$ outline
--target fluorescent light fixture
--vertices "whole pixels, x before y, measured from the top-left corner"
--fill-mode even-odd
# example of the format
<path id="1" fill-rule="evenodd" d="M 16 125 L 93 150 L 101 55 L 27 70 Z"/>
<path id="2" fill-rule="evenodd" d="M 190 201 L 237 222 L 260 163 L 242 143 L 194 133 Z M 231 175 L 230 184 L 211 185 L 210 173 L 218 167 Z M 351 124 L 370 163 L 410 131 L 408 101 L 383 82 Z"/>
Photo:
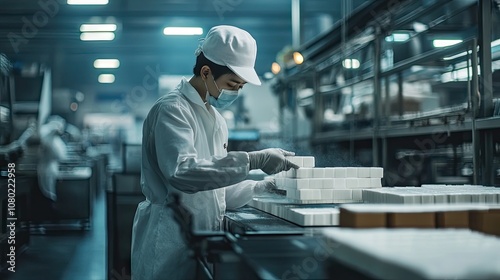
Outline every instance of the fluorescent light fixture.
<path id="1" fill-rule="evenodd" d="M 356 69 L 360 67 L 360 63 L 359 60 L 355 59 L 345 59 L 342 63 L 343 67 L 347 69 Z"/>
<path id="2" fill-rule="evenodd" d="M 93 64 L 95 68 L 118 68 L 120 65 L 120 61 L 117 59 L 96 59 Z"/>
<path id="3" fill-rule="evenodd" d="M 393 33 L 385 38 L 385 41 L 390 42 L 403 42 L 407 41 L 410 37 L 410 34 L 406 33 Z"/>
<path id="4" fill-rule="evenodd" d="M 82 24 L 80 27 L 80 31 L 83 32 L 111 32 L 116 31 L 117 27 L 116 24 Z"/>
<path id="5" fill-rule="evenodd" d="M 491 42 L 491 47 L 499 46 L 500 44 L 500 39 L 498 39 Z"/>
<path id="6" fill-rule="evenodd" d="M 115 76 L 112 74 L 100 74 L 98 77 L 99 84 L 100 83 L 113 83 L 115 80 Z"/>
<path id="7" fill-rule="evenodd" d="M 470 54 L 473 52 L 470 50 L 466 52 L 462 52 L 458 54 L 447 57 L 444 57 L 443 60 L 451 60 L 464 56 L 468 54 Z"/>
<path id="8" fill-rule="evenodd" d="M 458 39 L 437 39 L 433 40 L 433 46 L 437 48 L 442 47 L 446 47 L 458 44 L 462 42 L 464 40 Z"/>
<path id="9" fill-rule="evenodd" d="M 415 32 L 420 33 L 426 31 L 428 28 L 428 26 L 422 23 L 418 22 L 414 22 L 413 25 L 413 30 L 414 28 Z"/>
<path id="10" fill-rule="evenodd" d="M 166 27 L 163 32 L 165 36 L 166 35 L 199 35 L 203 34 L 203 29 L 200 27 Z"/>
<path id="11" fill-rule="evenodd" d="M 114 32 L 83 32 L 85 33 L 81 33 L 80 38 L 83 41 L 109 41 L 114 40 L 115 36 Z"/>
<path id="12" fill-rule="evenodd" d="M 72 5 L 107 5 L 109 1 L 107 0 L 67 0 L 67 4 Z"/>

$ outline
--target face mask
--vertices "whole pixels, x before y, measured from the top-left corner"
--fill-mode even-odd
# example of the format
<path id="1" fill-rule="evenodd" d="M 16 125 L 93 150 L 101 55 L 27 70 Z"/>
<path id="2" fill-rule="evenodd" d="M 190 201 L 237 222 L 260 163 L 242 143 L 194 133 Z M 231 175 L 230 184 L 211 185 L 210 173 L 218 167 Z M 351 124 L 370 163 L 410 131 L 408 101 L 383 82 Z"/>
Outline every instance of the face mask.
<path id="1" fill-rule="evenodd" d="M 218 98 L 217 99 L 210 94 L 209 93 L 208 88 L 205 81 L 205 85 L 207 89 L 207 94 L 206 99 L 209 104 L 217 108 L 223 109 L 228 107 L 229 106 L 237 99 L 239 92 L 239 90 L 230 90 L 224 89 L 220 90 L 214 80 L 214 83 L 216 87 L 219 92 L 220 93 Z"/>

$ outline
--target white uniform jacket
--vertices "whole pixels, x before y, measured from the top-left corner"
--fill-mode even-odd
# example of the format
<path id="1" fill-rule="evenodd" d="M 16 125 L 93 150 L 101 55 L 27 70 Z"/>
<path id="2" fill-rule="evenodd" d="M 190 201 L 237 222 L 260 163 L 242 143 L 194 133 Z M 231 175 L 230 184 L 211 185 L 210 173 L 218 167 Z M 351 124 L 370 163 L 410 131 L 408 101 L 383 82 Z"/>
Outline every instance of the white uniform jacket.
<path id="1" fill-rule="evenodd" d="M 143 125 L 141 186 L 146 199 L 138 205 L 133 225 L 131 262 L 132 276 L 133 280 L 178 279 L 193 279 L 195 271 L 195 262 L 189 256 L 187 246 L 183 241 L 179 226 L 174 219 L 171 210 L 166 205 L 168 196 L 173 193 L 179 193 L 183 204 L 193 213 L 195 230 L 221 230 L 225 208 L 233 209 L 243 206 L 251 200 L 256 181 L 246 180 L 249 170 L 249 158 L 246 152 L 227 152 L 228 134 L 226 123 L 222 116 L 210 106 L 207 108 L 197 92 L 184 77 L 175 90 L 159 99 L 152 107 Z"/>

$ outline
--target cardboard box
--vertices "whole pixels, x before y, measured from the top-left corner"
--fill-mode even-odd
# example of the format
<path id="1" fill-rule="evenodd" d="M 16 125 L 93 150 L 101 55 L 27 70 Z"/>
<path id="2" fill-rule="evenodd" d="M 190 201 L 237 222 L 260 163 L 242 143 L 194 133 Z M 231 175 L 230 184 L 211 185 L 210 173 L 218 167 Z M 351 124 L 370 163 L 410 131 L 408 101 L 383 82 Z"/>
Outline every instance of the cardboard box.
<path id="1" fill-rule="evenodd" d="M 369 228 L 386 227 L 386 213 L 382 212 L 354 212 L 341 208 L 340 209 L 339 227 L 365 228 Z"/>
<path id="2" fill-rule="evenodd" d="M 463 210 L 465 211 L 451 211 L 437 212 L 436 215 L 436 226 L 439 228 L 469 228 L 469 211 Z"/>
<path id="3" fill-rule="evenodd" d="M 410 213 L 412 212 L 404 213 L 399 213 L 388 213 L 387 218 L 387 227 L 394 228 L 436 228 L 436 217 L 434 212 L 418 212 Z"/>
<path id="4" fill-rule="evenodd" d="M 470 229 L 492 235 L 500 236 L 500 209 L 488 209 L 490 210 L 470 211 L 469 216 Z"/>

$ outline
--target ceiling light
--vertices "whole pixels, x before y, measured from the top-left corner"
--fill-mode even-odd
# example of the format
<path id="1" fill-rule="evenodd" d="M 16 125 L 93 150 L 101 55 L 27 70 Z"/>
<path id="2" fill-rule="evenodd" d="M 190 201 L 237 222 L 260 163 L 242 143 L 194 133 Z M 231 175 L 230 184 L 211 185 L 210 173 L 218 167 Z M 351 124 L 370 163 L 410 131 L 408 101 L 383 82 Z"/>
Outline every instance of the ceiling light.
<path id="1" fill-rule="evenodd" d="M 281 71 L 281 67 L 277 62 L 273 62 L 271 68 L 272 73 L 276 75 Z"/>
<path id="2" fill-rule="evenodd" d="M 433 40 L 433 46 L 437 48 L 442 47 L 446 47 L 458 44 L 462 42 L 464 40 L 458 39 L 435 39 L 437 40 Z"/>
<path id="3" fill-rule="evenodd" d="M 302 64 L 304 61 L 304 59 L 301 53 L 299 52 L 294 52 L 293 55 L 294 62 L 298 65 Z"/>
<path id="4" fill-rule="evenodd" d="M 428 26 L 422 23 L 418 22 L 414 22 L 413 25 L 413 30 L 414 28 L 415 32 L 420 33 L 426 31 L 428 28 Z"/>
<path id="5" fill-rule="evenodd" d="M 355 59 L 346 59 L 342 61 L 342 63 L 343 67 L 347 69 L 356 69 L 360 67 L 360 63 L 359 60 Z"/>
<path id="6" fill-rule="evenodd" d="M 493 41 L 492 40 L 491 45 L 492 47 L 499 46 L 500 44 L 500 39 L 498 39 Z"/>
<path id="7" fill-rule="evenodd" d="M 118 68 L 120 65 L 120 61 L 117 59 L 96 59 L 93 64 L 95 68 Z"/>
<path id="8" fill-rule="evenodd" d="M 83 32 L 85 33 L 81 33 L 80 38 L 83 41 L 109 41 L 114 40 L 115 36 L 116 35 L 112 32 Z"/>
<path id="9" fill-rule="evenodd" d="M 80 27 L 80 31 L 83 32 L 106 32 L 104 31 L 111 32 L 116 31 L 117 27 L 116 24 L 82 24 Z"/>
<path id="10" fill-rule="evenodd" d="M 109 1 L 107 0 L 67 0 L 67 4 L 72 5 L 107 5 Z"/>
<path id="11" fill-rule="evenodd" d="M 406 33 L 393 33 L 385 38 L 385 41 L 390 42 L 403 42 L 407 41 L 410 37 L 410 34 Z"/>
<path id="12" fill-rule="evenodd" d="M 199 35 L 203 34 L 203 29 L 200 27 L 166 27 L 163 32 L 165 36 L 166 35 Z"/>
<path id="13" fill-rule="evenodd" d="M 98 77 L 99 84 L 100 83 L 113 83 L 115 80 L 115 76 L 112 74 L 100 74 Z"/>
<path id="14" fill-rule="evenodd" d="M 444 59 L 442 60 L 451 60 L 464 56 L 468 54 L 470 54 L 473 52 L 470 50 L 466 52 L 462 52 L 458 54 L 442 58 Z"/>

